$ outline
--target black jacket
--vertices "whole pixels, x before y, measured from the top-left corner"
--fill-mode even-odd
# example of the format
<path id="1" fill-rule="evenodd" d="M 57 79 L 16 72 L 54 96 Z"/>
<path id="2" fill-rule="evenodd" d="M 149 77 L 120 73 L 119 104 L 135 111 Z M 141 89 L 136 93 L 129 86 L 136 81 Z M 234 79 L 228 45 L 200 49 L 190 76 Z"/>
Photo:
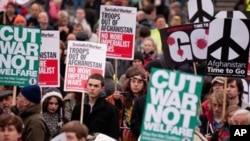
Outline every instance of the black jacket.
<path id="1" fill-rule="evenodd" d="M 97 132 L 102 133 L 111 137 L 118 139 L 119 135 L 118 112 L 117 108 L 112 105 L 106 101 L 104 97 L 99 97 L 91 110 L 91 108 L 88 101 L 88 96 L 86 96 L 84 101 L 84 108 L 83 123 L 88 127 L 89 131 L 90 134 L 97 133 Z M 80 118 L 81 104 L 77 104 L 79 105 L 76 105 L 72 113 L 72 115 L 71 119 L 74 120 L 80 120 Z"/>
<path id="2" fill-rule="evenodd" d="M 142 123 L 144 110 L 146 98 L 145 94 L 144 96 L 141 97 L 136 100 L 133 107 L 131 119 L 131 123 L 130 127 L 133 134 L 138 136 L 140 135 L 140 131 Z"/>

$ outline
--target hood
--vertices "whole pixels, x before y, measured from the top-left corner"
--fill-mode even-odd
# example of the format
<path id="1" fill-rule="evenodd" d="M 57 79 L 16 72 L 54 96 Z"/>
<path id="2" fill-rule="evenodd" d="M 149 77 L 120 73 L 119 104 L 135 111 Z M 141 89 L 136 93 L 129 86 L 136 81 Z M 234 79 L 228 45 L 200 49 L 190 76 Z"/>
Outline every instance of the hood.
<path id="1" fill-rule="evenodd" d="M 108 61 L 106 61 L 105 72 L 105 78 L 113 78 L 114 73 L 114 69 L 112 64 Z"/>

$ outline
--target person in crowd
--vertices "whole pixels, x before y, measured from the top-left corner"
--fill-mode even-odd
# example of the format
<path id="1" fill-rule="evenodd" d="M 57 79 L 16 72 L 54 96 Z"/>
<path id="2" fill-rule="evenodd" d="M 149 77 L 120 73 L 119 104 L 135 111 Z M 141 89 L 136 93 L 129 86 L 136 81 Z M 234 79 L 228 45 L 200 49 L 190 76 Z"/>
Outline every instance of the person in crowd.
<path id="1" fill-rule="evenodd" d="M 21 15 L 18 14 L 15 18 L 14 22 L 13 23 L 14 26 L 19 26 L 26 27 L 27 26 L 27 22 L 25 18 Z"/>
<path id="2" fill-rule="evenodd" d="M 83 124 L 78 121 L 71 121 L 69 122 L 64 125 L 63 126 L 60 131 L 60 133 L 65 133 L 66 135 L 66 137 L 67 141 L 87 141 L 88 131 L 88 130 L 87 126 Z"/>
<path id="3" fill-rule="evenodd" d="M 200 116 L 200 119 L 202 124 L 200 128 L 201 128 L 201 131 L 209 141 L 211 140 L 212 136 L 212 134 L 220 129 L 224 122 L 223 123 L 223 119 L 224 121 L 222 113 L 223 109 L 224 90 L 222 89 L 218 89 L 211 94 L 209 98 L 209 111 Z M 228 105 L 228 100 L 226 100 L 226 108 Z"/>
<path id="4" fill-rule="evenodd" d="M 136 15 L 136 19 L 137 23 L 141 25 L 146 26 L 151 29 L 153 29 L 154 28 L 153 23 L 152 25 L 146 17 L 146 15 L 144 11 L 143 10 L 139 10 Z"/>
<path id="5" fill-rule="evenodd" d="M 66 122 L 64 118 L 64 108 L 62 95 L 57 88 L 54 90 L 52 89 L 45 93 L 45 94 L 42 98 L 41 103 L 42 101 L 42 115 L 50 131 L 50 137 L 52 138 L 56 136 L 59 132 L 63 124 Z"/>
<path id="6" fill-rule="evenodd" d="M 229 141 L 230 137 L 230 125 L 233 125 L 232 118 L 233 114 L 239 109 L 241 108 L 237 105 L 232 105 L 228 107 L 227 107 L 226 111 L 226 115 L 225 115 L 223 123 L 218 131 L 216 131 L 212 134 L 211 141 Z"/>
<path id="7" fill-rule="evenodd" d="M 62 9 L 61 10 L 62 0 L 50 0 L 49 5 L 49 11 L 48 11 L 51 22 L 56 22 L 58 20 L 58 16 L 60 12 Z"/>
<path id="8" fill-rule="evenodd" d="M 145 38 L 142 43 L 143 50 L 144 62 L 144 67 L 150 62 L 153 60 L 155 60 L 157 57 L 156 45 L 154 41 L 151 37 L 147 37 L 149 38 Z"/>
<path id="9" fill-rule="evenodd" d="M 38 16 L 38 24 L 39 22 L 38 27 L 39 28 L 42 30 L 53 30 L 53 28 L 54 27 L 50 26 L 49 22 L 49 18 L 47 13 L 45 12 L 40 12 Z"/>
<path id="10" fill-rule="evenodd" d="M 27 16 L 27 26 L 32 27 L 37 27 L 39 25 L 38 20 L 38 15 L 43 11 L 42 7 L 39 3 L 33 2 L 35 3 L 31 4 L 30 13 L 28 18 Z"/>
<path id="11" fill-rule="evenodd" d="M 72 33 L 75 34 L 78 32 L 84 31 L 82 24 L 78 23 L 79 24 L 75 24 L 73 25 L 73 29 Z"/>
<path id="12" fill-rule="evenodd" d="M 0 115 L 5 114 L 10 114 L 11 112 L 11 110 L 13 98 L 12 99 L 13 91 L 11 90 L 2 90 L 4 91 L 0 91 Z"/>
<path id="13" fill-rule="evenodd" d="M 134 67 L 136 67 L 143 70 L 144 72 L 144 66 L 143 68 L 144 62 L 143 54 L 140 52 L 138 51 L 134 53 L 134 58 L 130 63 L 131 67 L 129 68 Z M 126 79 L 126 74 L 128 73 L 124 73 L 120 78 L 119 80 L 119 84 L 123 85 L 123 83 L 124 83 Z M 129 69 L 128 67 L 127 71 Z"/>
<path id="14" fill-rule="evenodd" d="M 72 26 L 69 21 L 69 16 L 67 11 L 60 11 L 58 14 L 58 18 L 57 23 L 58 24 L 54 25 L 54 29 L 57 30 L 59 30 L 60 34 L 60 40 L 64 41 L 65 42 L 68 35 L 69 34 L 72 32 Z"/>
<path id="15" fill-rule="evenodd" d="M 136 27 L 136 34 L 135 45 L 134 52 L 140 51 L 138 52 L 143 52 L 143 48 L 141 46 L 142 43 L 145 38 L 150 37 L 151 33 L 150 28 L 146 26 L 137 24 Z"/>
<path id="16" fill-rule="evenodd" d="M 237 104 L 239 106 L 244 109 L 248 109 L 250 107 L 249 103 L 245 102 L 242 98 L 243 94 L 243 84 L 240 78 L 230 78 L 232 77 L 228 78 L 227 83 L 227 95 L 229 99 L 229 104 L 232 105 Z"/>
<path id="17" fill-rule="evenodd" d="M 182 19 L 180 15 L 179 14 L 175 14 L 175 16 L 174 14 L 170 20 L 170 25 L 171 27 L 178 26 L 182 25 Z"/>
<path id="18" fill-rule="evenodd" d="M 120 84 L 113 80 L 115 79 L 113 79 L 115 72 L 114 74 L 114 69 L 112 64 L 108 61 L 106 61 L 105 69 L 104 82 L 105 85 L 104 90 L 105 96 L 107 97 L 113 94 L 115 90 L 115 86 L 117 90 L 120 91 L 122 90 L 120 89 L 122 89 Z"/>
<path id="19" fill-rule="evenodd" d="M 17 97 L 16 104 L 16 106 L 19 112 L 19 116 L 20 116 L 24 123 L 24 127 L 22 137 L 22 141 L 49 141 L 50 139 L 50 133 L 48 128 L 41 114 L 41 103 L 40 105 L 41 97 L 41 91 L 39 86 L 37 85 L 31 85 L 29 86 L 23 87 Z"/>
<path id="20" fill-rule="evenodd" d="M 23 123 L 20 117 L 16 116 L 17 115 L 5 114 L 0 116 L 0 141 L 19 141 L 21 139 L 23 128 Z"/>
<path id="21" fill-rule="evenodd" d="M 213 78 L 211 82 L 211 86 L 209 92 L 210 90 L 209 95 L 206 96 L 208 97 L 210 97 L 208 96 L 214 92 L 214 91 L 219 89 L 223 89 L 224 87 L 225 78 L 223 77 L 217 76 Z M 208 105 L 209 101 L 208 99 L 204 101 L 201 106 L 202 106 L 202 112 L 205 113 L 209 110 Z"/>
<path id="22" fill-rule="evenodd" d="M 232 117 L 232 121 L 234 125 L 250 125 L 250 112 L 248 110 L 244 109 L 239 109 L 237 110 L 236 110 Z"/>
<path id="23" fill-rule="evenodd" d="M 16 15 L 16 5 L 12 2 L 8 2 L 6 6 L 6 11 L 4 12 L 0 12 L 0 24 L 5 25 L 13 25 L 13 23 L 15 19 Z"/>
<path id="24" fill-rule="evenodd" d="M 71 119 L 72 113 L 74 109 L 75 105 L 77 105 L 81 103 L 82 95 L 82 93 L 78 92 L 71 92 L 67 93 L 63 100 L 64 102 L 64 108 L 65 118 L 68 119 L 69 122 Z"/>
<path id="25" fill-rule="evenodd" d="M 164 16 L 162 15 L 158 15 L 154 20 L 154 24 L 155 28 L 159 29 L 158 30 L 169 27 L 169 26 Z"/>
<path id="26" fill-rule="evenodd" d="M 106 102 L 105 98 L 102 93 L 104 89 L 104 79 L 102 75 L 100 74 L 95 73 L 91 75 L 90 75 L 87 81 L 87 92 L 88 92 L 85 98 L 84 104 L 83 119 L 83 123 L 87 125 L 90 134 L 93 134 L 98 132 L 109 136 L 115 139 L 118 139 L 119 133 L 118 116 L 118 112 L 115 106 L 114 106 L 107 101 Z M 71 120 L 80 120 L 81 109 L 81 105 L 76 105 L 72 113 L 72 117 Z"/>
<path id="27" fill-rule="evenodd" d="M 80 23 L 78 24 L 83 24 L 81 25 L 85 28 L 88 28 L 91 32 L 91 28 L 85 17 L 86 15 L 84 8 L 78 7 L 80 8 L 77 8 L 75 17 L 73 23 L 75 24 Z"/>

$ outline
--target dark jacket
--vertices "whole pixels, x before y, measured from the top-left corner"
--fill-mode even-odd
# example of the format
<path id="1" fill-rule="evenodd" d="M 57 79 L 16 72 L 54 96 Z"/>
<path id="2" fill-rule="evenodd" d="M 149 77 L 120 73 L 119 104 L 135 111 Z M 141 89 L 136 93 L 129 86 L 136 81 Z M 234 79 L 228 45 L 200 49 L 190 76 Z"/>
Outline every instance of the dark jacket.
<path id="1" fill-rule="evenodd" d="M 19 114 L 24 123 L 24 127 L 22 137 L 22 141 L 49 141 L 50 139 L 50 135 L 49 130 L 41 114 L 41 105 L 39 104 L 30 107 L 20 112 Z"/>
<path id="2" fill-rule="evenodd" d="M 90 134 L 97 133 L 97 132 L 102 133 L 111 137 L 118 139 L 119 134 L 118 115 L 118 110 L 114 106 L 107 102 L 103 96 L 101 96 L 97 99 L 95 104 L 93 105 L 92 110 L 89 104 L 89 100 L 88 96 L 86 96 L 84 102 L 84 108 L 83 123 L 88 127 L 89 131 Z M 72 113 L 72 117 L 71 120 L 80 120 L 81 106 L 81 104 L 77 104 L 79 105 L 76 105 Z"/>
<path id="3" fill-rule="evenodd" d="M 131 119 L 131 123 L 130 128 L 133 134 L 139 136 L 140 134 L 141 127 L 142 123 L 144 110 L 146 98 L 145 94 L 144 96 L 141 97 L 136 100 L 133 107 Z"/>

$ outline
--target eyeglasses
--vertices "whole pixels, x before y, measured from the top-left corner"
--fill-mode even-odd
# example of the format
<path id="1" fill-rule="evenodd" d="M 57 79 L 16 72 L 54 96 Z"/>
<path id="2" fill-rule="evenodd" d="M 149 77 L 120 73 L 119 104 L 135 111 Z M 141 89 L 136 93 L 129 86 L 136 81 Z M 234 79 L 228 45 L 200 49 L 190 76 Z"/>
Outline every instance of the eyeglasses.
<path id="1" fill-rule="evenodd" d="M 130 78 L 130 82 L 132 83 L 143 84 L 144 79 L 143 81 L 143 79 L 139 79 L 134 77 L 132 78 Z"/>

